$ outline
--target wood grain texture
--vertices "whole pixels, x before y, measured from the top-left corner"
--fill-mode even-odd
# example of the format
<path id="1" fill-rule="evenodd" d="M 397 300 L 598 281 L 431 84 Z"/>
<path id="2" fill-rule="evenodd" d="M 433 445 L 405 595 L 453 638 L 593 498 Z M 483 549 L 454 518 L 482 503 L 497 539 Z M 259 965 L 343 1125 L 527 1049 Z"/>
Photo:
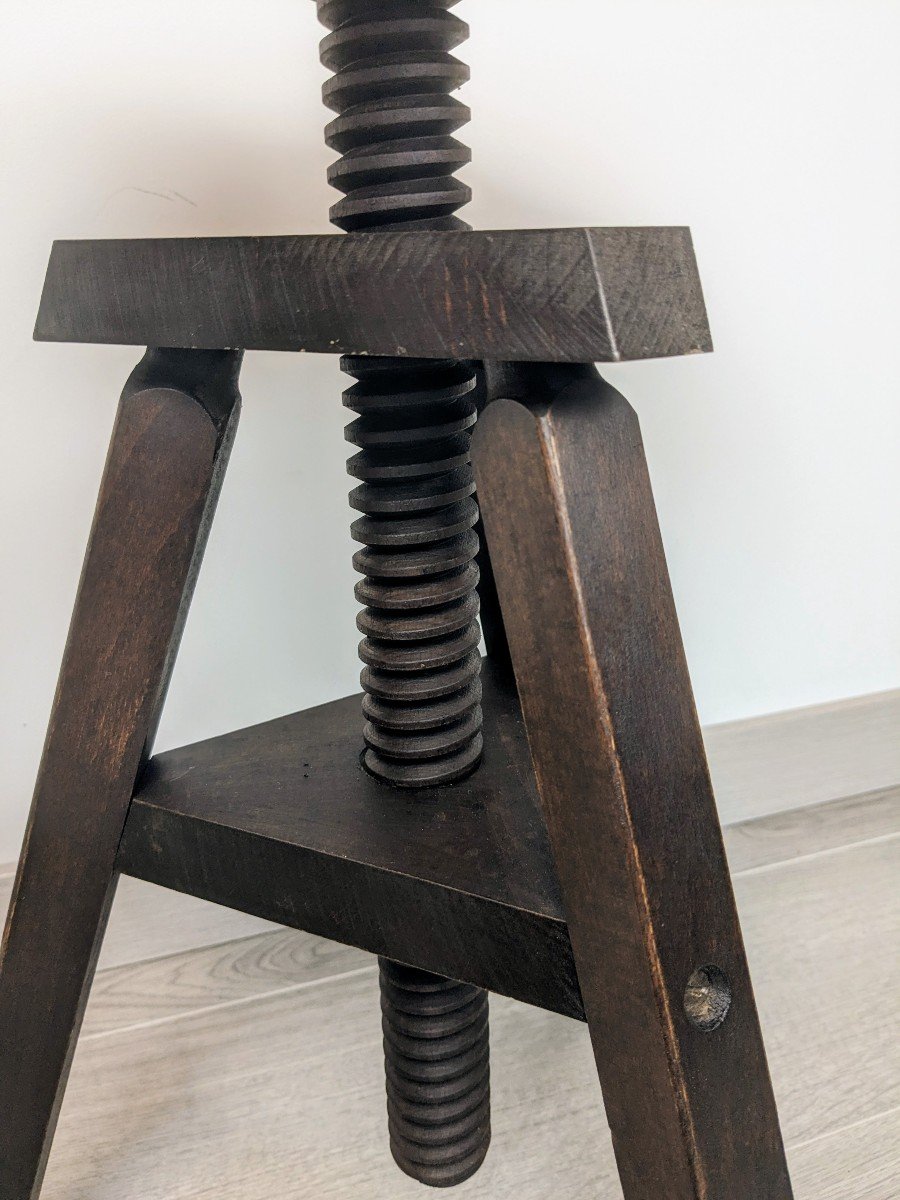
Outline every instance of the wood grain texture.
<path id="1" fill-rule="evenodd" d="M 121 967 L 98 971 L 92 987 L 81 1034 L 82 1040 L 153 1022 L 168 1021 L 207 1008 L 261 999 L 269 994 L 293 988 L 306 988 L 339 976 L 365 971 L 374 975 L 378 969 L 376 961 L 366 952 L 308 934 L 285 929 Z"/>
<path id="2" fill-rule="evenodd" d="M 150 351 L 133 372 L 120 403 L 79 588 L 0 955 L 0 1109 L 3 1115 L 4 1154 L 0 1159 L 0 1194 L 6 1200 L 36 1197 L 114 889 L 116 855 L 133 789 L 151 744 L 239 410 L 237 386 L 238 354 Z"/>
<path id="3" fill-rule="evenodd" d="M 473 438 L 473 457 L 483 517 L 532 755 L 626 1200 L 665 1194 L 673 1200 L 720 1200 L 744 1194 L 763 1200 L 787 1200 L 791 1196 L 778 1121 L 636 418 L 626 402 L 590 368 L 523 368 L 512 384 L 514 398 L 494 400 L 482 415 Z M 715 1010 L 698 1015 L 689 1007 L 686 986 L 697 970 L 713 975 Z"/>
<path id="4" fill-rule="evenodd" d="M 360 766 L 358 698 L 352 697 L 162 755 L 151 761 L 130 810 L 118 863 L 125 873 L 284 924 L 355 945 L 401 962 L 579 1017 L 583 1014 L 567 934 L 513 684 L 488 662 L 482 678 L 486 755 L 478 772 L 447 788 L 389 792 Z"/>
<path id="5" fill-rule="evenodd" d="M 735 880 L 735 889 L 755 975 L 759 966 L 766 979 L 760 997 L 760 1013 L 772 1061 L 792 1064 L 788 1070 L 773 1071 L 786 1140 L 803 1142 L 900 1105 L 900 959 L 892 951 L 900 941 L 900 901 L 895 883 L 900 872 L 900 836 L 750 872 Z"/>
<path id="6" fill-rule="evenodd" d="M 675 227 L 515 231 L 396 232 L 274 237 L 68 241 L 54 242 L 35 331 L 38 340 L 283 350 L 463 359 L 614 361 L 695 353 L 712 349 L 689 230 Z"/>
<path id="7" fill-rule="evenodd" d="M 820 1139 L 816 1138 L 794 1149 L 790 1156 L 791 1169 L 799 1200 L 895 1200 L 900 1169 L 900 1109 Z"/>
<path id="8" fill-rule="evenodd" d="M 786 811 L 725 827 L 724 834 L 727 855 L 732 875 L 794 859 L 802 855 L 819 854 L 894 835 L 900 828 L 900 786 L 881 789 L 848 798 Z"/>
<path id="9" fill-rule="evenodd" d="M 221 1008 L 223 980 L 233 969 L 240 980 L 258 972 L 276 990 L 295 981 L 300 952 L 284 945 L 271 956 L 250 943 L 303 937 L 289 932 L 250 940 L 243 964 L 225 947 L 220 969 L 203 950 L 194 971 L 180 958 L 169 976 L 165 963 L 147 964 L 159 973 L 144 976 L 146 1008 L 136 1014 L 142 1027 L 81 1041 L 45 1186 L 45 1200 L 254 1200 L 358 1197 L 362 1200 L 412 1200 L 421 1191 L 397 1175 L 381 1135 L 383 1085 L 375 971 Z M 896 1112 L 897 1046 L 889 1003 L 875 1004 L 867 1020 L 854 1019 L 851 1008 L 871 967 L 895 935 L 894 895 L 900 837 L 890 844 L 864 846 L 783 863 L 737 881 L 737 892 L 781 1109 L 797 1200 L 892 1200 L 900 1162 Z M 471 1200 L 546 1200 L 548 1188 L 564 1196 L 622 1200 L 584 1026 L 502 998 L 492 1003 L 494 1071 L 494 1147 L 481 1174 L 460 1193 Z M 155 1026 L 146 1022 L 173 1013 L 168 988 L 187 978 L 194 1003 L 208 986 L 206 1010 Z M 883 977 L 885 1000 L 895 981 Z M 109 1007 L 98 993 L 98 1015 Z"/>

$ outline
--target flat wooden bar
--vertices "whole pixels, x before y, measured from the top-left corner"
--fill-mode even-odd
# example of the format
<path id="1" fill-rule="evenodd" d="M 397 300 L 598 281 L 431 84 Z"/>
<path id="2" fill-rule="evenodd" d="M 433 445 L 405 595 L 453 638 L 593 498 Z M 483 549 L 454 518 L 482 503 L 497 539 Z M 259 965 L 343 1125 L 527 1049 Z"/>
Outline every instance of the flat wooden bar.
<path id="1" fill-rule="evenodd" d="M 522 1000 L 581 1020 L 584 1014 L 515 688 L 494 665 L 485 662 L 483 674 L 486 756 L 478 772 L 453 786 L 412 791 L 388 789 L 360 766 L 358 695 L 164 754 L 152 759 L 129 812 L 118 864 L 124 873 Z"/>
<path id="2" fill-rule="evenodd" d="M 605 362 L 691 354 L 712 350 L 703 298 L 689 230 L 681 227 L 622 227 L 515 231 L 401 232 L 372 234 L 176 239 L 57 241 L 53 246 L 35 330 L 36 340 L 203 348 L 235 348 L 438 358 Z"/>

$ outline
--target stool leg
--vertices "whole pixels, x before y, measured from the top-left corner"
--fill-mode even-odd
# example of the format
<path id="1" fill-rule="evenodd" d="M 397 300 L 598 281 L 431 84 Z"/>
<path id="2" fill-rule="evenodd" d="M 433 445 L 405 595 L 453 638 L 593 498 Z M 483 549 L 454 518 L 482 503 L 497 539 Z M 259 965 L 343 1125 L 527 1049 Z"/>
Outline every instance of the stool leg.
<path id="1" fill-rule="evenodd" d="M 36 1200 L 116 881 L 116 855 L 134 785 L 152 740 L 237 418 L 239 353 L 151 350 L 135 370 L 122 394 L 79 588 L 0 955 L 0 1191 L 3 1200 Z"/>
<path id="2" fill-rule="evenodd" d="M 790 1200 L 791 1190 L 769 1075 L 636 417 L 626 402 L 589 367 L 524 366 L 511 374 L 506 396 L 488 405 L 476 430 L 473 451 L 483 517 L 544 811 L 562 890 L 579 980 L 626 1200 Z"/>

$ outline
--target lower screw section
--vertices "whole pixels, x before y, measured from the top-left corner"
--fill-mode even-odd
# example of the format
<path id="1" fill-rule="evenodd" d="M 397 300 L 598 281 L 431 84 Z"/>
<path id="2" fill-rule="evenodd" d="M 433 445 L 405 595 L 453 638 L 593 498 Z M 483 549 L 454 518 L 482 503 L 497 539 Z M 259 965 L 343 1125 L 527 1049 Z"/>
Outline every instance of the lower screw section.
<path id="1" fill-rule="evenodd" d="M 461 1183 L 475 1173 L 484 1159 L 490 1143 L 490 1108 L 488 1014 L 487 992 L 471 985 L 452 981 L 380 958 L 381 990 L 391 1152 L 399 1167 L 414 1179 L 433 1187 L 447 1187 Z"/>

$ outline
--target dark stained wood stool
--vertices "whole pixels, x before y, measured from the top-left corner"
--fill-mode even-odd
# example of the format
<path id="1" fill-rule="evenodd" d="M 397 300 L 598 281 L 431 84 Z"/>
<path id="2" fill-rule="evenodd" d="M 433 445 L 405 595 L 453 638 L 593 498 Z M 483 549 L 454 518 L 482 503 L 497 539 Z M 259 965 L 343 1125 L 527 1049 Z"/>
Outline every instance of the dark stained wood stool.
<path id="1" fill-rule="evenodd" d="M 347 235 L 55 243 L 35 328 L 38 340 L 149 345 L 120 399 L 0 957 L 0 1200 L 36 1200 L 117 879 L 120 872 L 380 954 L 391 1150 L 405 1172 L 436 1187 L 459 1183 L 479 1168 L 490 1139 L 487 991 L 499 993 L 588 1022 L 625 1200 L 789 1200 L 792 1191 L 636 416 L 592 364 L 708 351 L 712 348 L 689 232 L 678 227 L 471 232 L 455 214 L 469 192 L 453 175 L 469 156 L 454 136 L 468 112 L 451 94 L 468 74 L 451 52 L 467 33 L 448 0 L 318 0 L 333 119 L 327 141 L 342 154 L 329 176 L 344 194 L 331 216 Z M 343 700 L 151 758 L 152 742 L 237 422 L 240 355 L 252 349 L 338 353 L 355 382 L 347 390 L 356 539 L 364 697 Z M 479 605 L 488 657 L 479 656 Z"/>

